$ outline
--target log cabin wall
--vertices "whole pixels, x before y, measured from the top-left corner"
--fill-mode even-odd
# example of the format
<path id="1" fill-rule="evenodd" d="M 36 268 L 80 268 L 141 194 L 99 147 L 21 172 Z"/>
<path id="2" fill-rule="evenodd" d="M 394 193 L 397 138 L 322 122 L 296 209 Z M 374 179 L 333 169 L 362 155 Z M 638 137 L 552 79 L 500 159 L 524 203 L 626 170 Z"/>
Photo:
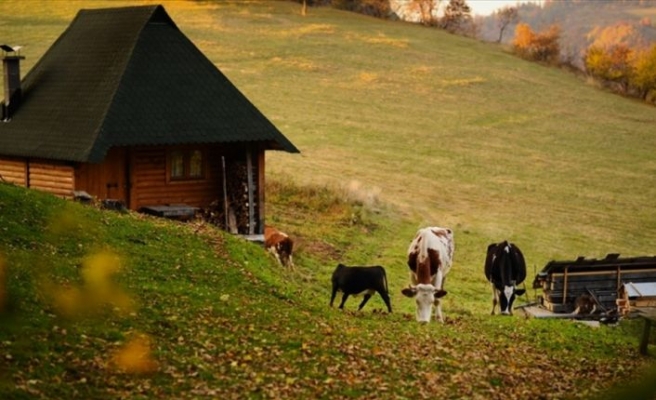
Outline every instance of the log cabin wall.
<path id="1" fill-rule="evenodd" d="M 74 168 L 69 164 L 62 162 L 47 160 L 32 160 L 16 158 L 0 159 L 0 176 L 7 181 L 22 186 L 47 192 L 60 197 L 68 198 L 72 198 L 75 185 Z"/>
<path id="2" fill-rule="evenodd" d="M 47 160 L 42 161 L 29 161 L 27 165 L 28 171 L 28 187 L 46 192 L 69 199 L 73 198 L 73 193 L 75 185 L 74 166 Z"/>
<path id="3" fill-rule="evenodd" d="M 27 164 L 25 160 L 20 159 L 2 158 L 0 161 L 0 174 L 1 180 L 6 182 L 13 183 L 20 186 L 27 186 Z"/>
<path id="4" fill-rule="evenodd" d="M 203 208 L 208 206 L 214 201 L 219 201 L 222 197 L 221 172 L 221 158 L 216 156 L 217 146 L 171 146 L 143 147 L 132 149 L 130 157 L 131 161 L 130 176 L 131 181 L 130 208 L 136 210 L 144 206 L 175 204 L 183 204 Z M 203 166 L 202 177 L 176 180 L 171 178 L 171 171 L 170 158 L 172 153 L 181 152 L 185 154 L 199 148 L 202 152 Z"/>
<path id="5" fill-rule="evenodd" d="M 217 225 L 226 230 L 245 235 L 264 234 L 264 178 L 265 150 L 257 146 L 233 145 L 229 146 L 213 145 L 186 146 L 146 146 L 131 148 L 114 147 L 108 152 L 104 161 L 98 164 L 80 163 L 74 167 L 65 162 L 6 158 L 0 159 L 0 175 L 5 181 L 48 192 L 61 197 L 72 198 L 74 190 L 85 191 L 96 198 L 121 200 L 133 211 L 145 206 L 179 204 L 184 204 L 204 209 L 212 208 L 216 215 Z M 178 153 L 188 154 L 195 150 L 202 150 L 202 176 L 171 179 L 171 154 Z"/>

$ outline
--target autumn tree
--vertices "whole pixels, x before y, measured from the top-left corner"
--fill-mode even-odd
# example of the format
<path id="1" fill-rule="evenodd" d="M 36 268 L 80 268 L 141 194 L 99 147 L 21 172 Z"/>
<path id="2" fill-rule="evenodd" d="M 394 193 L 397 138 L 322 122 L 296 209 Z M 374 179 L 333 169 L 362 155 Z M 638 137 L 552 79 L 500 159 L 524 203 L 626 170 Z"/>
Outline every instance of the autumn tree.
<path id="1" fill-rule="evenodd" d="M 613 25 L 601 27 L 597 26 L 590 30 L 586 36 L 590 43 L 590 47 L 599 47 L 605 49 L 607 51 L 616 46 L 622 46 L 634 48 L 645 46 L 645 41 L 636 26 L 627 22 L 620 22 Z"/>
<path id="2" fill-rule="evenodd" d="M 410 11 L 415 13 L 419 15 L 419 23 L 426 25 L 433 26 L 437 24 L 437 12 L 440 6 L 441 0 L 410 0 L 408 7 Z"/>
<path id="3" fill-rule="evenodd" d="M 635 53 L 632 62 L 632 66 L 633 66 L 629 80 L 630 85 L 636 89 L 640 97 L 645 100 L 649 100 L 650 95 L 653 102 L 656 101 L 656 43 L 649 48 L 649 49 Z"/>
<path id="4" fill-rule="evenodd" d="M 587 36 L 591 44 L 588 48 L 584 57 L 585 70 L 590 75 L 612 86 L 624 94 L 628 93 L 631 85 L 630 81 L 634 73 L 634 64 L 638 58 L 633 49 L 644 47 L 644 41 L 634 25 L 625 22 L 621 22 L 610 26 L 602 27 L 596 27 L 589 32 Z"/>
<path id="5" fill-rule="evenodd" d="M 528 24 L 520 23 L 516 27 L 513 45 L 514 52 L 521 57 L 530 60 L 551 63 L 556 63 L 559 61 L 560 49 L 559 45 L 560 29 L 558 25 L 553 25 L 539 33 L 533 32 Z"/>
<path id="6" fill-rule="evenodd" d="M 495 13 L 496 22 L 499 29 L 499 36 L 497 41 L 499 44 L 502 40 L 503 34 L 505 30 L 511 23 L 516 23 L 519 19 L 519 15 L 517 7 L 506 6 L 500 10 Z"/>
<path id="7" fill-rule="evenodd" d="M 629 78 L 631 74 L 631 66 L 630 59 L 632 51 L 627 45 L 617 45 L 607 49 L 597 46 L 593 46 L 589 48 L 584 59 L 586 71 L 592 76 L 606 82 L 615 84 L 618 89 L 623 93 L 628 92 L 629 82 Z"/>
<path id="8" fill-rule="evenodd" d="M 452 33 L 465 32 L 472 22 L 471 9 L 465 0 L 449 0 L 449 2 L 445 9 L 444 15 L 441 20 L 441 27 L 446 30 Z"/>

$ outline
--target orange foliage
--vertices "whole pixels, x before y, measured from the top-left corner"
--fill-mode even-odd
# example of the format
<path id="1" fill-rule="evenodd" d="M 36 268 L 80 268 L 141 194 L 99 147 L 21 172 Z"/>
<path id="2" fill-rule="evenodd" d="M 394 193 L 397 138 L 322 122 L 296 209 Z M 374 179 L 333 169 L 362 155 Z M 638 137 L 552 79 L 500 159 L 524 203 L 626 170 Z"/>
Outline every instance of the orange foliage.
<path id="1" fill-rule="evenodd" d="M 656 92 L 656 43 L 648 50 L 636 52 L 632 60 L 633 68 L 630 80 L 631 85 L 635 87 L 640 93 L 640 95 L 643 99 L 647 97 L 650 92 Z"/>
<path id="2" fill-rule="evenodd" d="M 558 25 L 553 25 L 544 31 L 537 34 L 531 30 L 530 26 L 524 23 L 517 24 L 515 32 L 515 38 L 513 42 L 513 47 L 515 52 L 522 57 L 534 61 L 553 62 L 557 62 L 559 58 L 560 48 L 558 43 L 560 36 L 560 29 Z"/>
<path id="3" fill-rule="evenodd" d="M 617 46 L 632 47 L 642 47 L 644 44 L 639 32 L 635 29 L 634 25 L 624 22 L 620 22 L 614 25 L 605 27 L 596 27 L 587 34 L 587 38 L 591 41 L 590 47 L 598 47 L 607 50 Z"/>
<path id="4" fill-rule="evenodd" d="M 624 45 L 617 45 L 607 49 L 597 46 L 590 47 L 586 55 L 585 60 L 586 69 L 591 75 L 605 80 L 619 82 L 625 81 L 628 77 L 630 72 L 630 66 L 629 59 L 632 51 Z"/>

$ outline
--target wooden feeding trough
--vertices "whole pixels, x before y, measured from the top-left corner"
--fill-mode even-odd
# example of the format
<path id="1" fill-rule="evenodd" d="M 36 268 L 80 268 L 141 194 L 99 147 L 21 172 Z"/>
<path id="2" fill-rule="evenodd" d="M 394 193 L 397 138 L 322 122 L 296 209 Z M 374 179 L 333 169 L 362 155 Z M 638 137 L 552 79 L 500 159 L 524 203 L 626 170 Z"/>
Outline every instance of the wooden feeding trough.
<path id="1" fill-rule="evenodd" d="M 656 283 L 656 256 L 625 258 L 620 258 L 618 254 L 608 254 L 604 259 L 587 259 L 581 256 L 572 261 L 551 261 L 536 275 L 533 285 L 535 289 L 543 288 L 543 294 L 537 298 L 539 302 L 544 308 L 555 313 L 570 313 L 574 311 L 577 298 L 584 295 L 592 296 L 603 311 L 617 310 L 617 304 L 618 294 L 623 287 L 625 292 L 630 289 L 626 288 L 625 283 L 639 284 Z"/>

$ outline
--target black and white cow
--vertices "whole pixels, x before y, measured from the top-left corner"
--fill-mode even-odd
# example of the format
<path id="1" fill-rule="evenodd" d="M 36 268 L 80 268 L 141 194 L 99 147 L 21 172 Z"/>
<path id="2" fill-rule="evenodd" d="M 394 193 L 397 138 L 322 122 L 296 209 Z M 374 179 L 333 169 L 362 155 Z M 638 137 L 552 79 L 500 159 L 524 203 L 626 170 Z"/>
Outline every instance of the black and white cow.
<path id="1" fill-rule="evenodd" d="M 444 289 L 444 281 L 452 265 L 455 243 L 452 229 L 437 227 L 427 227 L 419 230 L 408 248 L 408 266 L 410 270 L 410 286 L 402 290 L 403 295 L 416 299 L 416 321 L 424 323 L 430 322 L 433 306 L 435 307 L 435 317 L 440 322 L 444 322 L 441 307 L 440 298 L 448 294 Z"/>
<path id="2" fill-rule="evenodd" d="M 341 302 L 339 308 L 343 309 L 345 302 L 350 295 L 357 295 L 364 292 L 364 297 L 357 310 L 361 310 L 375 292 L 379 293 L 391 314 L 392 310 L 388 290 L 386 274 L 385 269 L 381 266 L 346 266 L 340 263 L 333 272 L 332 277 L 332 294 L 330 302 L 331 308 L 338 291 L 343 293 Z"/>
<path id="3" fill-rule="evenodd" d="M 492 284 L 493 294 L 493 306 L 491 314 L 495 314 L 496 305 L 499 304 L 501 314 L 508 315 L 512 315 L 512 306 L 516 296 L 520 296 L 525 293 L 525 289 L 518 289 L 517 286 L 523 282 L 526 277 L 526 266 L 524 256 L 518 247 L 512 243 L 505 241 L 500 243 L 493 243 L 488 246 L 485 264 L 485 275 L 488 281 Z"/>

